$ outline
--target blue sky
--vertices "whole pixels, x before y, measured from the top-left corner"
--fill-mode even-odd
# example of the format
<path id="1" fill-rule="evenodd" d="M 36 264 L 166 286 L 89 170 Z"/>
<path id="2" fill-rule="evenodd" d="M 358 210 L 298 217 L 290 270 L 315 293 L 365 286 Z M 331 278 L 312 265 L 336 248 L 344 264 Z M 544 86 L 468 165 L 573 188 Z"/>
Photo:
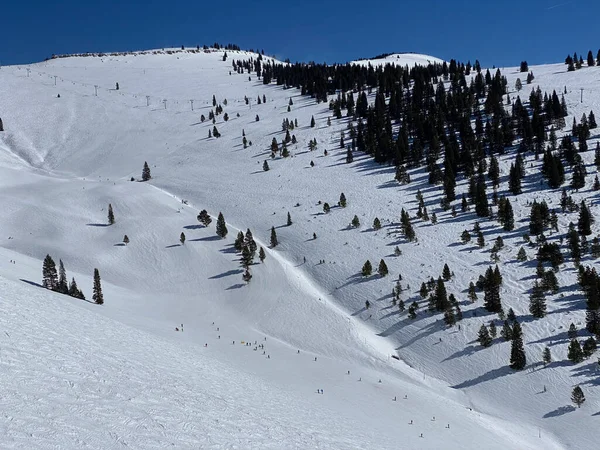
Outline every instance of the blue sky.
<path id="1" fill-rule="evenodd" d="M 595 55 L 600 46 L 596 22 L 600 14 L 600 3 L 596 0 L 494 0 L 439 0 L 344 1 L 244 0 L 214 1 L 98 0 L 8 1 L 0 6 L 0 64 L 14 64 L 40 61 L 54 53 L 134 50 L 172 46 L 233 42 L 243 48 L 259 48 L 280 58 L 294 61 L 341 62 L 388 52 L 420 52 L 446 59 L 454 58 L 463 61 L 479 59 L 483 66 L 515 66 L 524 58 L 531 64 L 563 61 L 566 55 L 575 51 L 586 54 L 591 49 Z"/>

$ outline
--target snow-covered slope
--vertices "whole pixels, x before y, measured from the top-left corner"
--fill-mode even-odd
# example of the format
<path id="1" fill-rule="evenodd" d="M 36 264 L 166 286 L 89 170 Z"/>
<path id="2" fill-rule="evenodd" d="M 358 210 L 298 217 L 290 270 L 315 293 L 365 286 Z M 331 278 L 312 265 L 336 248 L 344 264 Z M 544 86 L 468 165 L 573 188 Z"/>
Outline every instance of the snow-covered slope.
<path id="1" fill-rule="evenodd" d="M 593 436 L 582 431 L 592 427 L 599 405 L 595 362 L 587 361 L 575 367 L 565 362 L 565 331 L 572 320 L 582 329 L 581 299 L 575 295 L 573 267 L 560 270 L 561 293 L 550 302 L 551 315 L 537 322 L 525 319 L 524 328 L 530 370 L 514 373 L 508 368 L 509 344 L 498 342 L 484 351 L 474 342 L 480 325 L 490 320 L 479 303 L 468 304 L 464 289 L 486 269 L 490 251 L 456 245 L 461 232 L 476 221 L 472 213 L 455 217 L 438 209 L 440 190 L 427 184 L 425 172 L 411 172 L 412 184 L 398 186 L 392 167 L 378 166 L 363 154 L 347 165 L 338 141 L 346 121 L 327 123 L 328 106 L 299 95 L 299 91 L 263 85 L 254 75 L 231 72 L 231 60 L 258 56 L 229 50 L 226 62 L 222 52 L 130 55 L 63 58 L 25 67 L 3 67 L 0 71 L 0 112 L 6 132 L 0 133 L 0 205 L 2 302 L 8 335 L 36 328 L 35 336 L 10 341 L 12 371 L 0 388 L 11 394 L 13 412 L 0 419 L 9 436 L 5 444 L 23 448 L 48 447 L 61 435 L 65 448 L 84 441 L 91 447 L 102 447 L 116 433 L 138 448 L 147 448 L 156 436 L 180 447 L 367 448 L 593 448 Z M 422 312 L 413 322 L 391 305 L 390 291 L 401 273 L 406 305 L 417 299 L 420 282 L 440 274 L 445 261 L 456 275 L 447 288 L 458 297 L 466 317 L 460 328 L 446 329 L 438 318 Z M 594 86 L 600 67 L 567 74 L 564 65 L 532 67 L 542 90 L 567 87 L 568 110 L 578 118 L 600 102 Z M 98 267 L 103 278 L 106 303 L 100 307 L 43 291 L 26 283 L 40 281 L 42 259 L 48 253 L 62 261 L 89 298 L 93 268 Z M 501 263 L 504 282 L 502 300 L 525 317 L 535 264 Z M 503 261 L 513 260 L 526 231 L 527 203 L 536 197 L 540 163 L 527 155 L 526 193 L 512 201 L 518 226 L 500 254 Z M 233 241 L 238 230 L 249 229 L 267 252 L 265 263 L 252 266 L 253 280 L 245 286 Z M 405 244 L 396 232 L 401 208 L 416 210 L 416 190 L 420 189 L 439 224 L 416 222 L 419 244 Z M 281 123 L 286 118 L 298 121 L 290 158 L 269 159 L 271 138 L 283 139 Z M 205 230 L 195 218 L 201 208 L 214 216 L 223 211 L 230 230 L 226 240 L 216 238 L 213 224 Z M 54 391 L 53 377 L 62 378 L 60 358 L 67 358 L 83 391 Z M 391 276 L 364 280 L 358 274 L 365 260 L 386 260 Z M 94 419 L 80 426 L 69 405 L 84 411 L 96 398 L 107 399 L 111 412 L 94 409 Z M 220 139 L 207 136 L 213 125 L 207 118 L 214 95 L 230 118 L 216 117 Z M 569 395 L 573 384 L 582 384 L 588 399 L 582 410 L 570 411 Z M 165 418 L 169 431 L 130 419 L 141 412 Z M 92 370 L 118 373 L 118 377 L 104 377 L 113 388 L 98 391 L 97 378 L 83 376 Z M 538 365 L 544 345 L 550 345 L 556 362 L 543 370 Z M 153 179 L 145 184 L 128 181 L 139 177 L 144 160 L 151 165 Z M 349 204 L 324 215 L 321 202 L 335 204 L 343 191 Z M 496 221 L 482 224 L 488 243 L 501 231 Z M 19 434 L 9 418 L 28 425 L 32 436 Z M 108 203 L 115 209 L 116 225 L 105 227 Z M 273 225 L 281 245 L 266 249 Z M 508 156 L 502 160 L 502 193 L 506 190 Z M 265 353 L 240 344 L 241 340 L 265 344 Z M 57 341 L 55 351 L 41 352 L 43 339 Z M 42 400 L 54 396 L 65 401 L 56 409 Z M 131 406 L 124 400 L 142 392 L 141 405 Z M 355 213 L 363 224 L 358 230 L 347 227 Z M 385 226 L 376 232 L 369 226 L 377 215 Z M 588 187 L 573 195 L 577 198 L 593 197 Z M 521 74 L 508 68 L 509 86 Z M 319 148 L 310 153 L 307 142 L 316 137 Z M 555 206 L 561 193 L 543 194 Z M 580 86 L 587 87 L 583 105 L 578 103 Z M 567 213 L 559 218 L 563 227 L 574 218 Z M 29 353 L 36 354 L 36 366 L 29 369 Z M 31 397 L 16 395 L 31 385 Z M 400 245 L 403 256 L 393 257 L 394 246 Z M 181 231 L 188 237 L 185 245 L 178 245 Z M 242 132 L 253 145 L 244 149 Z M 78 353 L 66 352 L 75 341 Z M 132 242 L 120 246 L 125 233 Z M 294 224 L 285 227 L 288 211 Z M 272 170 L 261 170 L 266 158 Z M 185 333 L 173 331 L 184 322 Z M 308 126 L 313 115 L 318 126 Z M 462 180 L 457 192 L 467 189 Z"/>
<path id="2" fill-rule="evenodd" d="M 432 56 L 415 53 L 395 53 L 382 58 L 364 59 L 353 61 L 349 64 L 364 65 L 371 65 L 375 67 L 389 64 L 412 67 L 418 65 L 426 66 L 430 64 L 443 63 L 443 60 Z"/>

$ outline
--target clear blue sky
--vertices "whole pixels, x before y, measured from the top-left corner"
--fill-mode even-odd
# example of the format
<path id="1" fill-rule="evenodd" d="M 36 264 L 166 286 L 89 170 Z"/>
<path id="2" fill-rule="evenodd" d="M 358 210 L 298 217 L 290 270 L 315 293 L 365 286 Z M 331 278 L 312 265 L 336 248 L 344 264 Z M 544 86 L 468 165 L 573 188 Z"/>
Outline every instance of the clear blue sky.
<path id="1" fill-rule="evenodd" d="M 575 51 L 586 54 L 591 49 L 595 55 L 600 45 L 596 20 L 600 17 L 600 3 L 596 0 L 455 0 L 321 1 L 269 0 L 256 1 L 248 0 L 208 1 L 204 0 L 102 0 L 7 0 L 0 8 L 0 63 L 5 64 L 36 62 L 56 53 L 134 50 L 172 46 L 234 43 L 243 48 L 259 48 L 280 58 L 294 61 L 341 62 L 388 52 L 420 52 L 446 59 L 454 58 L 463 61 L 479 59 L 483 66 L 515 66 L 524 58 L 531 64 L 563 61 L 566 55 Z"/>

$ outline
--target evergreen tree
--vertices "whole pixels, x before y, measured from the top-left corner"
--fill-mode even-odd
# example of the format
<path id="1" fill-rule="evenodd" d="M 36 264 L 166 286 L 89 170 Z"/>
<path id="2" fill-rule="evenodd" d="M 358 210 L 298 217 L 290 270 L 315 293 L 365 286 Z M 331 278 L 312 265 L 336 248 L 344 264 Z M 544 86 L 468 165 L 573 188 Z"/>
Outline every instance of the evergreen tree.
<path id="1" fill-rule="evenodd" d="M 142 174 L 142 181 L 148 181 L 150 178 L 151 180 L 151 172 L 147 162 L 144 162 L 144 164 Z"/>
<path id="2" fill-rule="evenodd" d="M 373 222 L 373 229 L 376 231 L 380 229 L 381 229 L 381 225 L 380 220 L 376 217 Z"/>
<path id="3" fill-rule="evenodd" d="M 238 231 L 238 233 L 234 242 L 234 247 L 236 251 L 241 252 L 243 248 L 244 244 L 244 234 L 242 231 Z"/>
<path id="4" fill-rule="evenodd" d="M 325 213 L 329 213 L 330 211 L 330 206 L 326 201 L 323 206 L 323 210 Z"/>
<path id="5" fill-rule="evenodd" d="M 275 228 L 276 227 L 272 226 L 271 231 L 270 240 L 270 244 L 272 248 L 274 248 L 279 244 Z"/>
<path id="6" fill-rule="evenodd" d="M 263 248 L 264 247 L 260 247 L 259 254 L 259 258 L 262 264 L 266 258 L 266 254 Z"/>
<path id="7" fill-rule="evenodd" d="M 248 246 L 243 246 L 241 258 L 241 265 L 246 268 L 250 266 L 252 264 L 253 260 L 253 256 Z"/>
<path id="8" fill-rule="evenodd" d="M 220 212 L 217 219 L 216 228 L 216 234 L 223 239 L 227 236 L 228 232 L 223 214 Z"/>
<path id="9" fill-rule="evenodd" d="M 485 348 L 491 346 L 493 340 L 489 334 L 488 330 L 484 324 L 480 327 L 480 329 L 478 333 L 478 342 Z"/>
<path id="10" fill-rule="evenodd" d="M 492 338 L 496 338 L 497 334 L 497 328 L 494 321 L 492 321 L 494 320 L 490 321 L 489 329 L 489 333 Z"/>
<path id="11" fill-rule="evenodd" d="M 113 211 L 112 206 L 113 205 L 109 204 L 108 209 L 108 223 L 109 225 L 113 225 L 115 223 L 115 219 Z"/>
<path id="12" fill-rule="evenodd" d="M 465 229 L 461 235 L 461 240 L 463 244 L 466 244 L 470 242 L 471 238 L 471 236 L 468 230 Z"/>
<path id="13" fill-rule="evenodd" d="M 505 320 L 501 331 L 500 334 L 504 339 L 505 341 L 509 341 L 512 340 L 512 329 L 509 324 L 508 320 Z"/>
<path id="14" fill-rule="evenodd" d="M 130 241 L 127 235 L 124 235 L 123 242 L 125 245 L 129 245 L 128 244 Z"/>
<path id="15" fill-rule="evenodd" d="M 310 127 L 313 128 L 315 127 L 315 120 L 313 115 L 311 118 Z"/>
<path id="16" fill-rule="evenodd" d="M 346 199 L 346 198 L 343 192 L 342 192 L 340 196 L 339 203 L 340 206 L 345 208 L 347 204 Z"/>
<path id="17" fill-rule="evenodd" d="M 78 287 L 76 282 L 74 278 L 72 278 L 72 280 L 69 286 L 68 293 L 69 296 L 85 300 L 85 297 L 83 293 Z"/>
<path id="18" fill-rule="evenodd" d="M 267 160 L 265 160 L 262 167 L 263 169 L 263 171 L 269 171 L 270 168 Z"/>
<path id="19" fill-rule="evenodd" d="M 184 245 L 185 243 L 186 238 L 184 232 L 181 232 L 180 237 L 180 241 L 181 245 Z"/>
<path id="20" fill-rule="evenodd" d="M 587 236 L 591 234 L 591 226 L 594 221 L 593 217 L 591 214 L 584 201 L 582 201 L 580 207 L 578 223 L 578 230 L 581 235 Z"/>
<path id="21" fill-rule="evenodd" d="M 468 297 L 469 299 L 472 303 L 476 301 L 477 300 L 477 296 L 474 283 L 472 282 L 470 282 L 468 290 Z"/>
<path id="22" fill-rule="evenodd" d="M 516 321 L 512 329 L 511 352 L 510 363 L 510 367 L 515 370 L 521 370 L 525 367 L 526 363 L 526 357 L 523 345 L 523 339 L 521 325 Z"/>
<path id="23" fill-rule="evenodd" d="M 552 361 L 551 352 L 549 347 L 545 347 L 543 351 L 543 356 L 542 356 L 544 364 L 546 365 L 551 363 Z"/>
<path id="24" fill-rule="evenodd" d="M 95 303 L 100 305 L 104 303 L 101 284 L 101 280 L 99 272 L 97 268 L 94 269 L 93 292 L 93 296 L 92 298 L 94 302 Z"/>
<path id="25" fill-rule="evenodd" d="M 517 255 L 517 261 L 522 262 L 528 261 L 527 260 L 527 255 L 525 249 L 522 247 L 520 247 L 520 249 Z"/>
<path id="26" fill-rule="evenodd" d="M 442 273 L 442 277 L 444 281 L 448 281 L 451 279 L 452 275 L 448 265 L 446 264 L 445 263 L 443 269 Z"/>
<path id="27" fill-rule="evenodd" d="M 68 294 L 68 284 L 65 267 L 61 259 L 59 259 L 59 272 L 58 284 L 56 290 L 61 293 L 64 294 Z"/>
<path id="28" fill-rule="evenodd" d="M 290 213 L 288 211 L 287 216 L 287 226 L 291 226 L 293 222 L 292 221 Z"/>
<path id="29" fill-rule="evenodd" d="M 544 291 L 537 281 L 533 285 L 532 291 L 530 295 L 530 299 L 529 310 L 533 317 L 538 318 L 543 318 L 546 314 L 546 303 Z"/>
<path id="30" fill-rule="evenodd" d="M 211 217 L 210 216 L 207 212 L 206 210 L 201 210 L 196 219 L 206 227 L 208 227 L 212 221 Z"/>
<path id="31" fill-rule="evenodd" d="M 45 258 L 43 262 L 43 266 L 42 271 L 43 278 L 42 285 L 47 289 L 53 290 L 57 290 L 58 286 L 58 276 L 55 263 L 49 253 Z"/>
<path id="32" fill-rule="evenodd" d="M 358 216 L 356 215 L 355 214 L 351 222 L 351 226 L 355 228 L 358 228 L 360 226 L 360 222 Z"/>
<path id="33" fill-rule="evenodd" d="M 252 278 L 252 274 L 250 272 L 249 268 L 246 268 L 242 276 L 244 282 L 249 283 Z"/>
<path id="34" fill-rule="evenodd" d="M 367 277 L 371 275 L 372 273 L 372 266 L 370 261 L 368 259 L 364 264 L 361 271 L 363 277 Z"/>
<path id="35" fill-rule="evenodd" d="M 575 364 L 582 362 L 584 358 L 582 349 L 580 344 L 577 339 L 572 339 L 569 345 L 568 350 L 568 359 Z"/>
<path id="36" fill-rule="evenodd" d="M 577 328 L 576 327 L 574 323 L 571 323 L 569 327 L 568 334 L 569 339 L 573 339 L 577 338 L 578 334 Z"/>
<path id="37" fill-rule="evenodd" d="M 381 260 L 378 267 L 378 272 L 381 277 L 384 277 L 388 275 L 388 268 L 384 260 L 382 258 Z"/>
<path id="38" fill-rule="evenodd" d="M 597 349 L 597 345 L 596 341 L 593 336 L 585 340 L 583 346 L 582 345 L 582 350 L 584 358 L 588 358 L 591 357 L 596 350 Z"/>
<path id="39" fill-rule="evenodd" d="M 572 391 L 571 398 L 572 401 L 579 409 L 584 402 L 585 402 L 585 398 L 584 394 L 582 390 L 579 386 L 575 386 Z"/>
<path id="40" fill-rule="evenodd" d="M 4 130 L 2 119 L 0 117 L 0 132 L 3 132 Z"/>

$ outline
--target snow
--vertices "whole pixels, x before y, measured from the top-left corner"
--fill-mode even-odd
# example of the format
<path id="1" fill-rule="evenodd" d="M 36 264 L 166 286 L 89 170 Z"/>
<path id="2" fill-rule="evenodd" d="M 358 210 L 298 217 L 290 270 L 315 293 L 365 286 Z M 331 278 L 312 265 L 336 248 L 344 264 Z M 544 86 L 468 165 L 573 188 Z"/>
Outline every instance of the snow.
<path id="1" fill-rule="evenodd" d="M 426 66 L 430 64 L 442 64 L 444 61 L 438 58 L 432 56 L 415 53 L 395 53 L 382 58 L 376 58 L 352 61 L 350 64 L 361 65 L 365 66 L 370 64 L 375 67 L 382 66 L 388 64 L 411 67 L 418 65 Z"/>
<path id="2" fill-rule="evenodd" d="M 453 217 L 439 209 L 440 189 L 427 185 L 424 171 L 411 171 L 412 184 L 400 187 L 393 179 L 393 167 L 375 165 L 367 155 L 356 155 L 353 164 L 345 164 L 345 151 L 339 149 L 339 134 L 347 125 L 344 119 L 327 126 L 328 106 L 300 96 L 298 90 L 263 85 L 254 74 L 229 74 L 232 59 L 249 59 L 250 53 L 230 51 L 224 63 L 221 53 L 142 54 L 62 58 L 28 66 L 7 66 L 0 68 L 0 103 L 5 132 L 0 133 L 0 228 L 3 232 L 0 250 L 0 347 L 1 443 L 2 448 L 101 447 L 125 445 L 136 448 L 382 448 L 594 448 L 592 429 L 599 406 L 596 357 L 575 366 L 566 361 L 566 331 L 571 321 L 584 328 L 583 300 L 576 292 L 575 272 L 569 262 L 558 274 L 562 292 L 549 301 L 549 316 L 536 322 L 527 317 L 528 294 L 536 264 L 513 261 L 527 227 L 528 202 L 543 198 L 556 207 L 561 191 L 536 193 L 540 164 L 528 154 L 525 194 L 511 200 L 518 226 L 501 251 L 502 303 L 522 316 L 529 368 L 517 374 L 507 368 L 510 346 L 499 341 L 482 350 L 475 341 L 478 328 L 490 320 L 479 302 L 467 305 L 465 289 L 488 267 L 490 242 L 501 232 L 497 222 L 482 222 L 488 249 L 457 245 L 461 231 L 475 223 L 474 213 Z M 406 305 L 417 299 L 420 282 L 439 275 L 446 261 L 456 276 L 446 287 L 459 298 L 466 320 L 449 330 L 422 308 L 413 322 L 391 305 L 390 292 L 400 272 Z M 572 116 L 598 109 L 597 67 L 568 74 L 563 64 L 531 67 L 542 90 L 567 88 L 566 100 Z M 41 262 L 47 253 L 63 262 L 89 299 L 95 266 L 103 278 L 105 305 L 99 306 L 39 289 Z M 268 254 L 264 263 L 252 265 L 253 280 L 246 286 L 233 244 L 237 231 L 249 228 Z M 415 220 L 418 244 L 406 244 L 396 233 L 401 207 L 415 213 L 417 189 L 421 189 L 431 212 L 438 214 L 437 226 Z M 293 157 L 269 159 L 271 138 L 282 140 L 281 121 L 298 119 L 297 144 L 288 146 Z M 231 118 L 216 117 L 220 139 L 206 137 L 214 124 L 199 119 L 211 110 L 213 93 Z M 367 257 L 375 264 L 384 257 L 391 276 L 364 280 L 358 274 Z M 588 400 L 580 410 L 570 410 L 570 390 L 580 383 Z M 221 210 L 230 229 L 226 240 L 216 238 L 214 225 Z M 545 369 L 538 365 L 544 345 L 550 345 L 555 363 Z M 154 179 L 145 183 L 128 181 L 140 177 L 144 160 L 149 162 Z M 195 218 L 202 208 L 214 217 L 207 230 Z M 502 192 L 506 191 L 509 155 L 501 158 Z M 105 227 L 108 202 L 115 208 L 116 225 Z M 275 225 L 280 245 L 268 250 L 270 227 Z M 596 200 L 589 185 L 572 196 Z M 418 62 L 431 57 L 402 55 L 402 65 Z M 519 73 L 513 68 L 505 70 L 511 89 Z M 265 355 L 240 341 L 265 343 Z M 577 215 L 560 213 L 562 230 Z M 347 227 L 355 213 L 363 224 L 358 230 Z M 375 232 L 370 225 L 377 215 L 385 227 Z M 342 191 L 348 200 L 347 208 L 335 206 Z M 594 137 L 584 158 L 592 163 Z M 253 145 L 243 149 L 242 129 Z M 307 142 L 318 140 L 318 149 L 310 153 Z M 584 104 L 579 104 L 580 87 L 585 87 Z M 319 201 L 333 205 L 326 215 Z M 268 102 L 258 105 L 256 99 L 265 95 Z M 288 210 L 294 223 L 285 227 Z M 526 86 L 520 96 L 526 100 L 530 89 Z M 188 241 L 178 245 L 182 230 Z M 272 170 L 261 170 L 266 158 Z M 392 256 L 396 244 L 403 256 Z M 456 192 L 467 190 L 463 179 Z M 125 233 L 132 242 L 121 246 Z M 184 333 L 173 331 L 184 322 Z M 308 126 L 313 115 L 318 126 Z"/>

